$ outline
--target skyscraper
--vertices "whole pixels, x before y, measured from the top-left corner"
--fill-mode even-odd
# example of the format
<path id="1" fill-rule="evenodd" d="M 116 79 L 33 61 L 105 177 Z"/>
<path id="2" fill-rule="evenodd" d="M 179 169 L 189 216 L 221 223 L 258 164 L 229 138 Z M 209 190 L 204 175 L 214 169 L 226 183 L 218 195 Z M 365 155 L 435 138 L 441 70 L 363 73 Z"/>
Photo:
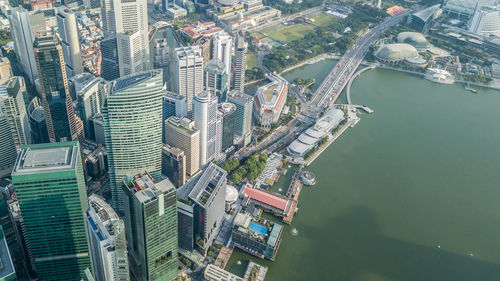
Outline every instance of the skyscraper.
<path id="1" fill-rule="evenodd" d="M 226 100 L 226 96 L 229 89 L 229 82 L 225 64 L 219 59 L 212 59 L 214 60 L 209 60 L 207 64 L 204 69 L 204 74 L 205 90 L 210 92 L 217 96 L 219 102 L 223 102 Z"/>
<path id="2" fill-rule="evenodd" d="M 0 106 L 0 177 L 8 176 L 10 173 L 15 162 L 17 154 L 13 136 L 12 135 L 11 128 L 9 125 L 9 118 L 6 111 Z"/>
<path id="3" fill-rule="evenodd" d="M 6 114 L 12 137 L 17 148 L 23 145 L 30 144 L 31 142 L 31 135 L 28 115 L 27 112 L 23 97 L 26 91 L 26 85 L 23 77 L 18 76 L 5 79 L 0 79 L 0 106 Z"/>
<path id="4" fill-rule="evenodd" d="M 234 89 L 235 89 L 243 93 L 244 91 L 245 78 L 246 62 L 246 52 L 244 39 L 242 35 L 238 34 L 236 38 L 235 59 L 234 82 Z"/>
<path id="5" fill-rule="evenodd" d="M 225 33 L 219 33 L 214 36 L 213 41 L 213 59 L 219 59 L 225 66 L 225 70 L 228 77 L 228 82 L 230 81 L 232 61 L 232 37 Z"/>
<path id="6" fill-rule="evenodd" d="M 116 34 L 120 76 L 123 76 L 136 73 L 150 69 L 149 44 L 147 5 L 147 0 L 122 1 L 116 0 L 103 0 L 101 6 L 103 30 L 108 34 Z"/>
<path id="7" fill-rule="evenodd" d="M 200 158 L 199 154 L 200 146 L 200 134 L 199 129 L 195 127 L 195 122 L 185 117 L 181 118 L 173 117 L 173 116 L 165 121 L 165 128 L 166 144 L 170 145 L 170 146 L 179 148 L 184 151 L 186 159 L 186 174 L 191 177 L 199 171 L 200 167 Z"/>
<path id="8" fill-rule="evenodd" d="M 101 113 L 101 102 L 106 93 L 106 81 L 102 78 L 95 77 L 83 87 L 77 94 L 78 106 L 78 113 L 80 117 L 83 122 L 86 136 L 94 135 L 90 131 L 91 129 L 89 125 L 89 119 L 96 114 Z"/>
<path id="9" fill-rule="evenodd" d="M 75 142 L 66 142 L 23 146 L 19 153 L 12 173 L 12 177 L 25 226 L 27 238 L 38 277 L 41 280 L 79 281 L 83 276 L 83 271 L 91 266 L 87 232 L 85 225 L 85 211 L 88 207 L 85 183 L 79 145 Z"/>
<path id="10" fill-rule="evenodd" d="M 16 56 L 23 70 L 31 81 L 33 84 L 38 76 L 33 49 L 33 44 L 35 39 L 34 32 L 41 31 L 38 27 L 40 23 L 44 22 L 43 14 L 38 13 L 34 14 L 21 7 L 11 8 L 9 17 L 13 42 L 14 42 L 16 52 Z"/>
<path id="11" fill-rule="evenodd" d="M 64 6 L 61 6 L 56 9 L 57 15 L 56 17 L 59 31 L 59 35 L 61 39 L 61 44 L 63 52 L 65 64 L 66 64 L 66 72 L 68 77 L 72 77 L 83 72 L 82 58 L 80 48 L 79 34 L 76 19 L 76 13 L 69 8 Z"/>
<path id="12" fill-rule="evenodd" d="M 233 103 L 226 102 L 219 104 L 218 110 L 222 113 L 223 124 L 222 141 L 222 151 L 224 152 L 233 145 L 235 132 L 236 107 Z"/>
<path id="13" fill-rule="evenodd" d="M 65 64 L 62 51 L 62 48 L 54 34 L 49 32 L 36 37 L 34 50 L 41 88 L 41 102 L 44 109 L 49 138 L 51 142 L 78 140 L 80 132 L 78 126 L 71 99 L 69 92 Z"/>
<path id="14" fill-rule="evenodd" d="M 34 97 L 31 101 L 28 106 L 28 114 L 30 126 L 30 129 L 32 137 L 32 143 L 35 144 L 41 143 L 45 143 L 49 142 L 48 132 L 45 120 L 45 116 L 43 108 L 40 103 L 39 97 Z"/>
<path id="15" fill-rule="evenodd" d="M 168 144 L 163 146 L 162 151 L 162 174 L 168 177 L 173 184 L 177 187 L 182 186 L 186 181 L 186 157 L 184 151 L 181 149 L 176 147 L 172 147 Z"/>
<path id="16" fill-rule="evenodd" d="M 105 139 L 108 152 L 108 160 L 112 197 L 112 204 L 114 209 L 121 212 L 120 192 L 121 184 L 125 177 L 148 170 L 155 179 L 160 179 L 161 172 L 162 126 L 161 122 L 162 114 L 162 70 L 152 70 L 123 77 L 112 82 L 111 92 L 106 98 L 102 109 L 102 113 L 105 130 Z"/>
<path id="17" fill-rule="evenodd" d="M 120 71 L 119 67 L 118 54 L 117 39 L 115 34 L 112 34 L 102 39 L 100 44 L 101 50 L 102 61 L 101 62 L 101 77 L 109 81 L 114 80 L 120 77 Z"/>
<path id="18" fill-rule="evenodd" d="M 179 94 L 186 97 L 188 115 L 192 117 L 192 112 L 193 108 L 192 104 L 194 96 L 203 91 L 203 59 L 200 48 L 196 46 L 191 46 L 187 47 L 175 48 L 174 63 L 175 80 L 174 91 Z"/>
<path id="19" fill-rule="evenodd" d="M 251 142 L 251 126 L 253 106 L 253 101 L 252 97 L 237 90 L 230 91 L 228 98 L 228 102 L 234 103 L 236 107 L 235 128 L 235 135 L 236 135 L 244 139 L 244 146 Z"/>
<path id="20" fill-rule="evenodd" d="M 187 115 L 186 101 L 186 97 L 170 92 L 165 92 L 163 95 L 163 104 L 162 109 L 163 107 L 162 120 L 162 140 L 165 144 L 165 122 L 169 117 L 174 116 L 179 118 L 183 117 Z"/>
<path id="21" fill-rule="evenodd" d="M 0 79 L 8 78 L 12 76 L 13 76 L 12 69 L 10 61 L 7 57 L 1 57 L 0 55 Z"/>
<path id="22" fill-rule="evenodd" d="M 122 185 L 124 198 L 126 231 L 129 243 L 130 257 L 130 268 L 135 279 L 139 281 L 169 281 L 175 279 L 178 274 L 178 263 L 177 258 L 178 252 L 176 188 L 168 179 L 156 183 L 150 175 L 146 172 L 127 178 Z"/>
<path id="23" fill-rule="evenodd" d="M 217 135 L 216 132 L 217 110 L 217 98 L 208 91 L 204 91 L 197 95 L 193 100 L 194 118 L 195 125 L 200 129 L 200 165 L 203 166 L 215 158 L 216 154 L 216 139 Z"/>
<path id="24" fill-rule="evenodd" d="M 89 208 L 86 213 L 87 224 L 92 257 L 92 261 L 94 268 L 94 275 L 96 280 L 117 281 L 130 281 L 127 245 L 125 233 L 125 224 L 118 216 L 114 210 L 107 204 L 103 198 L 94 194 L 89 197 Z"/>

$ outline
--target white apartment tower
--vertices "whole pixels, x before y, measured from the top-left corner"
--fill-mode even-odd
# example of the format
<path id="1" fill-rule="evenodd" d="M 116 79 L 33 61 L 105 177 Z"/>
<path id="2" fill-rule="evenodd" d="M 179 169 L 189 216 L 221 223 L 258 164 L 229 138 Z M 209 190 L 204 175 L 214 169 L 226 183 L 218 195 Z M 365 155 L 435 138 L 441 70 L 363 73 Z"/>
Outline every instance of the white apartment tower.
<path id="1" fill-rule="evenodd" d="M 228 76 L 228 81 L 232 80 L 230 79 L 231 75 L 232 45 L 232 37 L 227 34 L 216 34 L 213 40 L 213 59 L 218 59 L 225 64 L 226 72 Z"/>
<path id="2" fill-rule="evenodd" d="M 195 125 L 199 128 L 200 134 L 200 149 L 199 153 L 200 157 L 200 166 L 203 166 L 215 159 L 217 151 L 216 147 L 217 143 L 217 97 L 208 91 L 203 91 L 193 99 L 193 112 Z"/>
<path id="3" fill-rule="evenodd" d="M 203 59 L 200 48 L 197 46 L 176 48 L 174 57 L 175 65 L 174 64 L 175 78 L 174 91 L 182 96 L 186 97 L 188 115 L 192 117 L 193 105 L 193 99 L 195 96 L 203 91 Z"/>
<path id="4" fill-rule="evenodd" d="M 131 0 L 127 1 L 113 0 L 103 0 L 101 8 L 103 29 L 107 34 L 114 33 L 117 35 L 117 45 L 120 76 L 132 74 L 150 69 L 149 46 L 148 29 L 147 0 Z"/>
<path id="5" fill-rule="evenodd" d="M 82 58 L 80 48 L 79 35 L 77 24 L 75 12 L 70 9 L 70 8 L 63 6 L 57 8 L 56 13 L 57 11 L 57 21 L 63 54 L 66 66 L 66 71 L 68 78 L 72 77 L 83 72 Z"/>

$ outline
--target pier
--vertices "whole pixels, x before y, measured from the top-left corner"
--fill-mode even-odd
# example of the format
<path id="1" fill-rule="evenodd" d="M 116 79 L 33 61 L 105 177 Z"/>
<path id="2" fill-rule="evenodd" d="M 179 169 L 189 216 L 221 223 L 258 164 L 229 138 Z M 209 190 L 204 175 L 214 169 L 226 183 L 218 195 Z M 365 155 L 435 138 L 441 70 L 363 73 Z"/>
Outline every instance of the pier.
<path id="1" fill-rule="evenodd" d="M 303 185 L 300 179 L 301 172 L 301 168 L 294 173 L 294 174 L 291 182 L 287 191 L 286 196 L 291 202 L 291 206 L 288 211 L 288 215 L 287 213 L 283 218 L 283 222 L 287 224 L 291 223 L 296 212 L 297 211 L 298 199 L 299 196 Z"/>

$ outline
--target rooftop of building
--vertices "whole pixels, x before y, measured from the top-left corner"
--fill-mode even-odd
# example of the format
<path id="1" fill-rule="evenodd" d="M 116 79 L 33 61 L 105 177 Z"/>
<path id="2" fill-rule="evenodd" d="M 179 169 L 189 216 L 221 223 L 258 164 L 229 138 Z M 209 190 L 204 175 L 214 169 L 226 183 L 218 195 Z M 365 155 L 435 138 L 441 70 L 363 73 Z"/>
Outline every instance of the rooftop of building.
<path id="1" fill-rule="evenodd" d="M 263 107 L 268 108 L 272 108 L 277 109 L 282 101 L 286 98 L 287 92 L 287 83 L 283 81 L 276 79 L 270 83 L 260 87 L 257 90 L 257 92 L 254 98 L 257 108 Z"/>
<path id="2" fill-rule="evenodd" d="M 243 281 L 243 279 L 227 271 L 212 264 L 210 264 L 205 268 L 204 275 L 206 279 L 206 280 L 237 281 Z"/>
<path id="3" fill-rule="evenodd" d="M 97 235 L 101 241 L 105 240 L 109 236 L 116 235 L 114 234 L 122 230 L 123 226 L 123 222 L 119 218 L 116 212 L 110 205 L 105 202 L 104 198 L 101 197 L 93 193 L 89 198 L 89 209 L 93 210 L 97 217 L 91 216 L 88 218 L 91 226 L 94 231 L 96 231 Z M 105 229 L 100 229 L 99 225 L 103 225 Z M 100 223 L 96 224 L 95 219 L 98 219 Z"/>
<path id="4" fill-rule="evenodd" d="M 236 215 L 234 222 L 235 229 L 241 232 L 249 234 L 252 237 L 257 239 L 262 240 L 268 245 L 272 247 L 275 247 L 281 235 L 282 225 L 260 217 L 259 215 L 249 214 L 245 212 L 241 212 Z"/>
<path id="5" fill-rule="evenodd" d="M 13 170 L 12 175 L 16 175 L 31 174 L 52 172 L 67 171 L 75 169 L 76 162 L 81 160 L 77 158 L 79 146 L 77 142 L 67 142 L 65 143 L 56 143 L 32 145 L 22 146 L 20 150 Z"/>
<path id="6" fill-rule="evenodd" d="M 123 90 L 129 87 L 133 86 L 150 78 L 161 73 L 161 70 L 152 70 L 148 71 L 140 72 L 138 73 L 125 76 L 113 81 L 112 93 L 113 92 Z"/>
<path id="7" fill-rule="evenodd" d="M 406 43 L 411 45 L 418 49 L 427 49 L 431 46 L 430 45 L 426 38 L 425 38 L 423 34 L 416 32 L 402 32 L 397 35 L 398 43 Z"/>
<path id="8" fill-rule="evenodd" d="M 246 185 L 243 191 L 243 194 L 249 197 L 254 200 L 261 202 L 278 209 L 285 211 L 288 203 L 288 200 L 284 198 L 266 191 L 260 189 L 252 188 Z"/>
<path id="9" fill-rule="evenodd" d="M 201 58 L 201 49 L 197 46 L 188 46 L 186 47 L 180 47 L 175 49 L 175 54 L 177 58 L 181 59 L 188 56 L 200 56 Z"/>
<path id="10" fill-rule="evenodd" d="M 0 226 L 0 279 L 3 280 L 12 280 L 8 277 L 11 277 L 16 275 L 14 267 L 5 236 L 3 230 Z"/>
<path id="11" fill-rule="evenodd" d="M 223 116 L 227 116 L 226 115 L 236 111 L 236 107 L 233 103 L 227 102 L 223 102 L 218 104 L 218 109 L 222 114 L 223 112 Z"/>
<path id="12" fill-rule="evenodd" d="M 376 51 L 375 56 L 381 59 L 386 60 L 394 61 L 403 60 L 407 58 L 418 57 L 418 52 L 415 47 L 409 44 L 403 43 L 396 43 L 394 44 L 389 44 L 383 45 Z"/>
<path id="13" fill-rule="evenodd" d="M 168 99 L 175 100 L 179 101 L 187 99 L 185 98 L 187 97 L 180 95 L 180 94 L 168 91 L 164 91 L 163 96 L 164 99 Z"/>
<path id="14" fill-rule="evenodd" d="M 195 185 L 189 194 L 189 198 L 194 201 L 203 207 L 208 201 L 215 196 L 214 192 L 219 183 L 223 178 L 227 176 L 227 172 L 218 166 L 212 163 L 210 163 L 208 167 L 204 170 L 200 178 Z"/>
<path id="15" fill-rule="evenodd" d="M 199 132 L 199 130 L 195 125 L 194 121 L 193 121 L 186 117 L 183 117 L 179 118 L 174 116 L 170 116 L 166 121 L 167 122 L 178 129 L 188 133 L 193 134 Z"/>
<path id="16" fill-rule="evenodd" d="M 167 178 L 157 183 L 153 179 L 150 174 L 146 172 L 147 173 L 139 174 L 133 177 L 128 177 L 125 182 L 130 192 L 136 197 L 139 202 L 144 203 L 157 199 L 159 194 L 163 194 L 170 191 L 175 191 L 175 186 Z"/>
<path id="17" fill-rule="evenodd" d="M 208 61 L 205 67 L 205 71 L 207 71 L 213 73 L 225 73 L 226 71 L 226 67 L 224 63 L 219 59 L 212 59 Z"/>
<path id="18" fill-rule="evenodd" d="M 241 92 L 238 90 L 231 90 L 228 94 L 228 99 L 232 99 L 235 101 L 242 103 L 247 103 L 252 101 L 252 96 L 249 95 Z"/>
<path id="19" fill-rule="evenodd" d="M 179 148 L 170 146 L 171 145 L 166 144 L 162 146 L 162 150 L 165 152 L 170 154 L 176 157 L 176 158 L 183 157 L 185 154 L 183 150 Z"/>

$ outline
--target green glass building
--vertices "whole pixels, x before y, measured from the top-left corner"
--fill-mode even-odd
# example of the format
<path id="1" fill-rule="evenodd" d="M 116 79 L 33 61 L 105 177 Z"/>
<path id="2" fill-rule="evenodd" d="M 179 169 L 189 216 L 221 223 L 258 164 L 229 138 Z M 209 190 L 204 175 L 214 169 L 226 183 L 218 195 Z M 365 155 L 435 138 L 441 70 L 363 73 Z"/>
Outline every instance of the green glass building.
<path id="1" fill-rule="evenodd" d="M 92 268 L 90 260 L 87 231 L 85 224 L 85 212 L 88 208 L 85 183 L 78 141 L 77 142 L 56 143 L 22 146 L 20 150 L 12 172 L 12 179 L 14 184 L 26 231 L 26 239 L 31 249 L 31 253 L 39 280 L 62 281 L 81 281 L 85 268 Z"/>
<path id="2" fill-rule="evenodd" d="M 123 77 L 112 82 L 111 93 L 106 97 L 102 110 L 106 148 L 108 152 L 108 160 L 112 198 L 112 206 L 119 214 L 123 214 L 123 203 L 120 198 L 121 184 L 126 176 L 133 176 L 148 170 L 155 180 L 159 180 L 161 176 L 162 138 L 162 112 L 163 76 L 161 70 L 152 70 Z"/>
<path id="3" fill-rule="evenodd" d="M 122 194 L 124 201 L 126 236 L 128 241 L 130 269 L 135 280 L 140 281 L 169 281 L 175 279 L 178 274 L 178 263 L 177 259 L 178 249 L 177 206 L 176 187 L 167 179 L 156 183 L 148 173 L 143 173 L 132 177 L 127 177 L 122 186 Z"/>

